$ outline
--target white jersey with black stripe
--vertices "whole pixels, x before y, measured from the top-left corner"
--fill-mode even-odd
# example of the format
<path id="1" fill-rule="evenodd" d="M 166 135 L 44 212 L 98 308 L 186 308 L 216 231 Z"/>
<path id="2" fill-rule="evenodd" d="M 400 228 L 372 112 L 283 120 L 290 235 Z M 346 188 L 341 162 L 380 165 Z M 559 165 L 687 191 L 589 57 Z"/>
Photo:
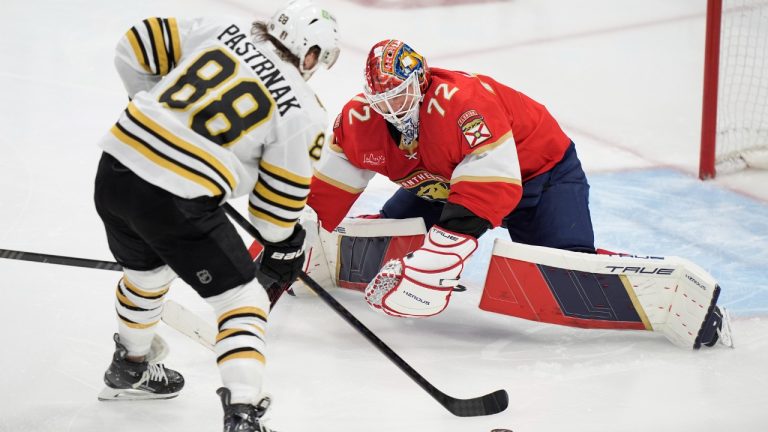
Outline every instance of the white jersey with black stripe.
<path id="1" fill-rule="evenodd" d="M 327 114 L 313 92 L 294 66 L 280 59 L 269 42 L 253 42 L 250 34 L 251 22 L 217 23 L 201 19 L 193 20 L 149 18 L 130 29 L 118 45 L 115 63 L 131 100 L 118 121 L 100 143 L 100 147 L 147 181 L 183 198 L 214 196 L 223 200 L 248 194 L 251 220 L 267 241 L 279 241 L 290 235 L 306 201 L 311 175 L 311 154 L 316 154 L 324 141 Z"/>

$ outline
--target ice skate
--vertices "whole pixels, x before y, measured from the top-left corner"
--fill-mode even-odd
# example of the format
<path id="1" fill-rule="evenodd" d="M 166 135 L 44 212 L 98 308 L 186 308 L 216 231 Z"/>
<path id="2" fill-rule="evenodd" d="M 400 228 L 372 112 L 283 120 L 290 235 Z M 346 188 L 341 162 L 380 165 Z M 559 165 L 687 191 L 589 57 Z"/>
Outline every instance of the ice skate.
<path id="1" fill-rule="evenodd" d="M 184 384 L 183 376 L 179 372 L 165 368 L 162 363 L 136 362 L 129 361 L 126 357 L 127 349 L 120 342 L 119 335 L 115 333 L 114 338 L 116 348 L 112 362 L 104 376 L 106 387 L 97 398 L 102 401 L 125 400 L 169 399 L 177 396 Z"/>
<path id="2" fill-rule="evenodd" d="M 270 398 L 265 396 L 259 401 L 257 405 L 243 404 L 231 404 L 231 394 L 228 388 L 222 387 L 217 390 L 217 394 L 220 396 L 224 412 L 224 432 L 277 432 L 262 424 L 262 418 L 266 412 L 271 402 Z"/>

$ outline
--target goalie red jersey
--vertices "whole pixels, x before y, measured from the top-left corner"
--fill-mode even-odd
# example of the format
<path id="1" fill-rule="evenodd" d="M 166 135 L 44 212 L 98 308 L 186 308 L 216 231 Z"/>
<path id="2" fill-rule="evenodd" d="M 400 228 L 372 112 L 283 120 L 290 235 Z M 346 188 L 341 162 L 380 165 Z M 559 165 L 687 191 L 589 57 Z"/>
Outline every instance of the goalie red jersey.
<path id="1" fill-rule="evenodd" d="M 333 124 L 333 137 L 316 168 L 308 204 L 316 211 L 325 229 L 330 230 L 337 226 L 375 173 L 384 175 L 403 188 L 424 199 L 459 204 L 496 227 L 517 206 L 522 193 L 522 183 L 554 167 L 562 158 L 571 141 L 543 105 L 487 76 L 430 68 L 429 84 L 423 90 L 424 97 L 418 109 L 418 135 L 409 140 L 408 134 L 399 132 L 378 113 L 361 94 L 347 102 Z"/>

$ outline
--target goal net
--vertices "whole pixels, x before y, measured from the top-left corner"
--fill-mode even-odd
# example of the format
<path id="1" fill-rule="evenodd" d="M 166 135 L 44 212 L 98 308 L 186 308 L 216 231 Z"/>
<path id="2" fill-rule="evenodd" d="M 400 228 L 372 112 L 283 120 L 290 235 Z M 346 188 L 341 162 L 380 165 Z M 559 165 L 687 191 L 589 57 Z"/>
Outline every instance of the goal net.
<path id="1" fill-rule="evenodd" d="M 701 155 L 699 176 L 704 179 L 750 167 L 768 169 L 768 0 L 708 0 Z"/>

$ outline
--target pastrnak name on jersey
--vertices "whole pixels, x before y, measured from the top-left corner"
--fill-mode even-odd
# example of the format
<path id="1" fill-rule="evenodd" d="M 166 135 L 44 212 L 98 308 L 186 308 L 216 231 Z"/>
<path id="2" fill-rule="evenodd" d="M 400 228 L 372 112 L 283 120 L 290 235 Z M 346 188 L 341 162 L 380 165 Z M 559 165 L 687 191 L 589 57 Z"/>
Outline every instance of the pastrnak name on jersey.
<path id="1" fill-rule="evenodd" d="M 249 36 L 239 29 L 237 25 L 231 24 L 216 38 L 222 42 L 244 61 L 253 70 L 269 91 L 277 105 L 279 113 L 281 117 L 294 108 L 302 109 L 291 88 L 280 71 L 273 62 L 264 56 L 250 40 Z"/>

